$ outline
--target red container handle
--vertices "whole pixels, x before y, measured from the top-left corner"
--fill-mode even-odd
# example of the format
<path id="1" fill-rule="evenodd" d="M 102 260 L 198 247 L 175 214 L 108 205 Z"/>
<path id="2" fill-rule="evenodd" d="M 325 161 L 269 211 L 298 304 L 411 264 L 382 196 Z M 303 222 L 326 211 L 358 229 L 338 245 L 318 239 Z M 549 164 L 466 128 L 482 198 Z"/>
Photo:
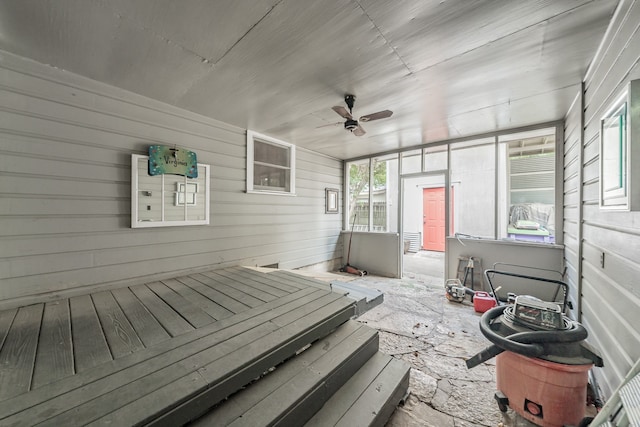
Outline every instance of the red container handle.
<path id="1" fill-rule="evenodd" d="M 489 293 L 488 293 L 484 291 L 476 291 L 475 293 L 475 297 L 480 296 L 484 297 L 488 297 L 490 296 Z"/>

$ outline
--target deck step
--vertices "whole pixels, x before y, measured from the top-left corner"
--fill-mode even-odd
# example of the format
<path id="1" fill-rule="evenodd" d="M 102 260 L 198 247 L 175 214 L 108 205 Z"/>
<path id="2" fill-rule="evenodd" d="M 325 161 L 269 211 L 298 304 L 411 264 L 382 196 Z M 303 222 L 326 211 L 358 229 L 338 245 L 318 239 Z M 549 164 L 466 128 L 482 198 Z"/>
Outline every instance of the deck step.
<path id="1" fill-rule="evenodd" d="M 318 341 L 301 353 L 280 366 L 242 391 L 236 394 L 195 422 L 193 426 L 256 426 L 279 425 L 301 425 L 306 421 L 359 369 L 378 351 L 378 331 L 353 321 L 349 321 L 324 338 Z"/>
<path id="2" fill-rule="evenodd" d="M 384 426 L 396 408 L 400 404 L 407 394 L 409 383 L 409 374 L 410 368 L 408 364 L 383 353 L 377 352 L 347 383 L 337 391 L 304 427 L 314 427 L 337 426 L 343 427 L 364 426 Z"/>
<path id="3" fill-rule="evenodd" d="M 339 425 L 348 427 L 361 426 L 383 426 L 407 392 L 409 380 L 409 365 L 378 351 L 378 335 L 376 331 L 355 321 L 349 321 L 335 331 L 306 350 L 280 366 L 242 391 L 234 395 L 193 423 L 191 427 L 226 426 L 242 427 L 255 426 L 300 426 L 305 425 L 321 427 Z"/>
<path id="4" fill-rule="evenodd" d="M 332 281 L 330 284 L 333 292 L 338 292 L 342 293 L 356 301 L 356 316 L 359 316 L 376 306 L 382 304 L 384 299 L 383 293 L 377 290 L 367 288 L 350 282 L 336 281 Z"/>
<path id="5" fill-rule="evenodd" d="M 251 311 L 228 318 L 130 355 L 101 365 L 94 369 L 52 383 L 26 395 L 0 402 L 0 425 L 7 425 L 127 425 L 181 425 L 202 414 L 270 369 L 295 355 L 298 350 L 322 338 L 350 319 L 354 313 L 353 301 L 330 292 L 310 289 L 302 296 L 285 303 L 274 300 L 278 307 L 268 304 Z"/>

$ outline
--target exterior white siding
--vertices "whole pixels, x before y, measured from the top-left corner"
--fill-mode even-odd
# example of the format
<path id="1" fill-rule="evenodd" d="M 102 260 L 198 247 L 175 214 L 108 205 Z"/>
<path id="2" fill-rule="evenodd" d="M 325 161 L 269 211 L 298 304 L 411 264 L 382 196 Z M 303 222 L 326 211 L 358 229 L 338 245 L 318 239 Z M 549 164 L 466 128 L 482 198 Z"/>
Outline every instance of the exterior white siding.
<path id="1" fill-rule="evenodd" d="M 566 268 L 566 281 L 569 287 L 569 294 L 568 299 L 573 307 L 569 314 L 575 320 L 579 320 L 580 314 L 580 266 L 581 248 L 579 243 L 581 239 L 581 194 L 582 186 L 580 185 L 582 173 L 581 165 L 582 153 L 581 147 L 582 139 L 582 114 L 582 96 L 579 94 L 565 117 L 563 164 L 563 226 L 564 260 Z"/>
<path id="2" fill-rule="evenodd" d="M 321 263 L 340 263 L 342 252 L 340 241 L 341 215 L 325 214 L 325 187 L 342 188 L 342 161 L 301 149 L 296 153 L 296 197 L 245 193 L 246 149 L 245 130 L 0 51 L 0 301 L 0 305 L 5 306 L 89 287 L 106 286 L 127 280 L 145 281 L 165 275 L 227 265 L 278 265 L 284 268 L 294 268 Z M 145 154 L 151 144 L 178 145 L 197 152 L 199 162 L 211 165 L 211 224 L 206 226 L 130 229 L 131 153 Z"/>
<path id="3" fill-rule="evenodd" d="M 584 81 L 583 101 L 576 103 L 567 116 L 567 133 L 565 141 L 565 255 L 572 287 L 581 291 L 581 320 L 590 332 L 590 340 L 603 354 L 606 367 L 597 370 L 597 377 L 605 395 L 610 395 L 634 362 L 640 357 L 640 225 L 640 212 L 614 212 L 600 209 L 598 201 L 599 173 L 599 130 L 601 117 L 622 88 L 632 80 L 640 78 L 640 2 L 622 0 L 612 20 L 609 29 Z M 600 262 L 604 253 L 604 267 Z M 640 165 L 630 165 L 637 169 Z"/>

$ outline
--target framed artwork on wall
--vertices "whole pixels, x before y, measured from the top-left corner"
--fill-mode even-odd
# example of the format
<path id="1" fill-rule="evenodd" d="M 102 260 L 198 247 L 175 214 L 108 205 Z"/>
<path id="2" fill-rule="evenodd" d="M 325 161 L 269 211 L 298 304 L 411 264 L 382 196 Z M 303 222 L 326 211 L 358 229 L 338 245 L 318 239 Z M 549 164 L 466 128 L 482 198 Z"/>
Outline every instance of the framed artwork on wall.
<path id="1" fill-rule="evenodd" d="M 339 191 L 338 189 L 326 188 L 325 191 L 325 213 L 338 213 L 339 209 L 339 200 L 338 202 Z"/>
<path id="2" fill-rule="evenodd" d="M 197 204 L 198 182 L 194 183 L 177 183 L 177 190 L 175 196 L 175 206 L 185 206 L 185 199 L 187 205 L 196 206 Z"/>

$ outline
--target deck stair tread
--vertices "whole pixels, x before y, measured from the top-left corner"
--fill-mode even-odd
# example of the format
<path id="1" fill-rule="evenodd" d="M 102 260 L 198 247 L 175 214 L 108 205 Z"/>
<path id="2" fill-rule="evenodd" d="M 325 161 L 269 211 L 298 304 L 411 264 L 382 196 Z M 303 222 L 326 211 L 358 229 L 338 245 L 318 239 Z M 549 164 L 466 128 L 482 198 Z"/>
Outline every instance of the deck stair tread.
<path id="1" fill-rule="evenodd" d="M 215 408 L 215 425 L 259 425 L 298 425 L 307 421 L 338 393 L 374 361 L 386 367 L 359 382 L 371 384 L 398 363 L 378 353 L 378 332 L 353 320 L 361 304 L 374 304 L 380 297 L 367 290 L 328 283 L 286 271 L 265 272 L 245 267 L 228 267 L 222 269 L 190 274 L 143 284 L 138 283 L 0 311 L 0 408 L 0 426 L 42 425 L 183 425 Z M 405 379 L 403 369 L 396 368 L 384 382 L 394 386 L 392 398 L 374 399 L 376 392 L 367 399 L 383 403 L 372 411 L 382 415 L 375 420 L 390 416 Z M 358 407 L 357 399 L 353 399 L 348 408 Z M 347 410 L 339 419 L 347 419 L 351 413 Z M 373 393 L 363 388 L 360 394 Z"/>
<path id="2" fill-rule="evenodd" d="M 156 423 L 167 425 L 182 424 L 243 387 L 272 367 L 281 363 L 301 348 L 323 337 L 354 315 L 354 300 L 315 287 L 293 286 L 294 292 L 238 313 L 162 341 L 150 347 L 98 364 L 91 368 L 0 402 L 0 425 L 7 425 L 105 425 Z M 184 305 L 192 313 L 196 313 L 193 306 Z M 4 317 L 16 316 L 14 310 Z M 197 314 L 200 320 L 208 319 Z"/>
<path id="3" fill-rule="evenodd" d="M 317 287 L 323 289 L 329 288 L 334 292 L 345 294 L 356 301 L 356 317 L 360 315 L 383 302 L 384 297 L 382 292 L 353 283 L 339 280 L 335 280 L 328 282 L 305 276 L 299 275 L 289 271 L 283 270 L 275 270 L 266 274 L 267 277 L 276 278 L 286 278 L 302 285 Z"/>
<path id="4" fill-rule="evenodd" d="M 284 270 L 275 270 L 272 272 L 266 274 L 270 277 L 275 277 L 287 279 L 294 281 L 295 283 L 307 286 L 313 286 L 322 289 L 330 289 L 329 283 L 316 279 L 296 274 L 292 272 Z"/>
<path id="5" fill-rule="evenodd" d="M 232 396 L 191 424 L 192 427 L 224 426 L 246 427 L 253 426 L 298 426 L 308 423 L 314 426 L 350 425 L 348 426 L 384 425 L 408 389 L 409 365 L 378 351 L 378 332 L 353 320 L 341 326 L 331 334 L 315 343 L 308 349 L 289 360 L 243 390 Z"/>
<path id="6" fill-rule="evenodd" d="M 341 292 L 356 301 L 356 315 L 359 316 L 372 308 L 383 303 L 384 297 L 383 293 L 377 290 L 368 288 L 354 283 L 341 281 L 334 281 L 330 282 L 332 292 Z"/>
<path id="7" fill-rule="evenodd" d="M 241 426 L 286 425 L 299 424 L 302 417 L 312 414 L 367 360 L 378 350 L 378 333 L 373 329 L 353 321 L 349 321 L 327 336 L 318 341 L 301 353 L 280 366 L 242 391 L 236 394 L 195 422 L 193 426 Z"/>
<path id="8" fill-rule="evenodd" d="M 378 351 L 372 358 L 333 395 L 304 427 L 312 427 L 337 426 L 343 427 L 364 426 L 384 426 L 393 412 L 406 396 L 408 391 L 410 370 L 410 366 L 404 362 Z"/>

